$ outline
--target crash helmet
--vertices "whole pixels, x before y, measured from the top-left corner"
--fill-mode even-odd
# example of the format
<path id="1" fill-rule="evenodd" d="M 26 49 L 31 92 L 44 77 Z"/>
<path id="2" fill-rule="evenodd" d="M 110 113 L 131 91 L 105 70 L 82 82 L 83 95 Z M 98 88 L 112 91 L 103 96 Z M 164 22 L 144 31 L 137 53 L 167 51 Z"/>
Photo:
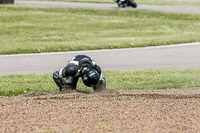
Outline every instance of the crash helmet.
<path id="1" fill-rule="evenodd" d="M 85 85 L 89 87 L 93 87 L 97 85 L 98 82 L 100 77 L 97 71 L 93 69 L 85 69 L 82 75 L 82 80 Z"/>

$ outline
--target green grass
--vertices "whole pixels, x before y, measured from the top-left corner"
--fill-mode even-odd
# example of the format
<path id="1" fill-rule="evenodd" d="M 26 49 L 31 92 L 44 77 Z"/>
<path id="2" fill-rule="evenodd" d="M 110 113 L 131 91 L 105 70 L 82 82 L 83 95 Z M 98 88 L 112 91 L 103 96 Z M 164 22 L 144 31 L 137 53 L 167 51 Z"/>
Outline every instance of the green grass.
<path id="1" fill-rule="evenodd" d="M 135 89 L 162 89 L 177 88 L 181 88 L 200 87 L 200 69 L 189 69 L 181 68 L 179 69 L 164 69 L 146 70 L 142 70 L 120 71 L 104 71 L 105 76 L 107 81 L 107 87 L 117 88 L 124 89 L 132 90 Z M 9 96 L 23 94 L 25 89 L 28 92 L 54 92 L 58 91 L 58 89 L 54 82 L 52 78 L 52 74 L 26 74 L 24 75 L 16 75 L 0 76 L 0 95 L 3 96 Z M 79 90 L 86 91 L 92 91 L 92 89 L 84 86 L 81 80 L 79 80 L 78 87 Z"/>
<path id="2" fill-rule="evenodd" d="M 165 0 L 167 1 L 159 0 L 135 0 L 135 2 L 139 5 L 143 4 L 146 5 L 173 5 L 188 6 L 200 6 L 200 2 L 190 2 L 189 0 L 186 2 L 182 2 L 174 0 L 175 1 L 169 1 Z M 111 4 L 115 3 L 114 0 L 36 0 L 39 1 L 57 1 L 72 2 L 81 2 L 96 3 L 113 3 Z"/>
<path id="3" fill-rule="evenodd" d="M 129 11 L 109 10 L 76 9 L 48 8 L 31 7 L 15 5 L 0 5 L 0 10 L 1 14 L 0 21 L 0 54 L 12 54 L 31 53 L 50 52 L 65 51 L 103 49 L 122 48 L 139 47 L 163 45 L 164 41 L 168 44 L 174 44 L 192 42 L 200 42 L 200 14 L 185 14 L 165 13 L 142 10 Z"/>

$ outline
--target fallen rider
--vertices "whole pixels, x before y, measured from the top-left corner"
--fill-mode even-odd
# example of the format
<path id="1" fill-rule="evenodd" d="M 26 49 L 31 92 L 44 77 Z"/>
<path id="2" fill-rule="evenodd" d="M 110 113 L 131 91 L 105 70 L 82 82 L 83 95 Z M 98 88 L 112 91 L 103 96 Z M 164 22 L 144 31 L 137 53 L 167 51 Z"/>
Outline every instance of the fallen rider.
<path id="1" fill-rule="evenodd" d="M 81 77 L 82 80 L 85 85 L 89 87 L 93 87 L 94 92 L 99 92 L 104 93 L 106 90 L 106 81 L 104 76 L 101 71 L 101 69 L 89 56 L 83 55 L 78 55 L 76 56 L 70 60 L 66 66 L 58 71 L 55 71 L 53 74 L 53 78 L 55 82 L 59 88 L 59 92 L 63 90 L 63 88 L 68 88 L 74 90 L 78 89 L 76 88 L 79 77 Z"/>

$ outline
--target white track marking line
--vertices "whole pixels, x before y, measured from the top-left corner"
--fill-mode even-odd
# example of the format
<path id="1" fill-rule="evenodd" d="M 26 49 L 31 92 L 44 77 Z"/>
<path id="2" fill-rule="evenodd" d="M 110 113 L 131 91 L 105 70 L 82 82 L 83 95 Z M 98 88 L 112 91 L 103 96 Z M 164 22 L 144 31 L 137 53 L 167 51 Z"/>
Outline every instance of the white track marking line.
<path id="1" fill-rule="evenodd" d="M 173 47 L 171 48 L 175 47 L 190 46 L 196 45 L 200 45 L 200 42 L 195 42 L 197 43 L 193 43 L 177 44 L 169 45 L 155 46 L 143 47 L 129 48 L 113 49 L 106 49 L 94 50 L 78 51 L 73 51 L 59 52 L 55 52 L 39 53 L 23 54 L 18 54 L 4 55 L 0 55 L 0 57 L 13 56 L 33 56 L 48 55 L 53 55 L 66 54 L 81 53 L 91 53 L 98 52 L 113 51 L 118 51 L 131 50 L 146 49 L 151 49 L 164 48 L 168 47 L 167 48 Z"/>

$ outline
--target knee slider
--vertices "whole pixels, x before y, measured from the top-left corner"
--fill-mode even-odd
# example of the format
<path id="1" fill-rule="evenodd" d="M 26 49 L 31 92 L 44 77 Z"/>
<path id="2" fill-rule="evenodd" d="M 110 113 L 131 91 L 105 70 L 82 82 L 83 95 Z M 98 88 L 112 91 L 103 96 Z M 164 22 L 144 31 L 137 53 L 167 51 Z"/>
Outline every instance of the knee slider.
<path id="1" fill-rule="evenodd" d="M 59 71 L 57 71 L 53 73 L 53 78 L 55 79 L 59 79 Z"/>

